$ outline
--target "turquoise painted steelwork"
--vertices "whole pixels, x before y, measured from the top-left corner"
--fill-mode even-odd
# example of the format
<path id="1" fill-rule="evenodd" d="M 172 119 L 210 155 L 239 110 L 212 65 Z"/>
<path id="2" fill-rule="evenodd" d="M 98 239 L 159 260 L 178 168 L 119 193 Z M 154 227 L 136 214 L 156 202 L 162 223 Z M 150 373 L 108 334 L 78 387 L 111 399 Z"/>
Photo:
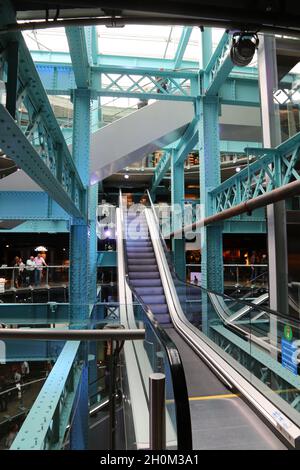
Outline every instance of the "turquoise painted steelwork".
<path id="1" fill-rule="evenodd" d="M 83 367 L 79 385 L 77 391 L 74 401 L 74 406 L 72 411 L 73 419 L 71 431 L 70 436 L 70 449 L 75 450 L 87 450 L 88 440 L 88 434 L 89 430 L 88 426 L 89 408 L 89 397 L 88 374 L 88 366 L 86 362 Z"/>
<path id="2" fill-rule="evenodd" d="M 65 28 L 67 38 L 69 47 L 76 84 L 78 88 L 85 88 L 89 87 L 90 81 L 90 66 L 86 33 L 86 27 L 74 27 L 69 27 Z"/>
<path id="3" fill-rule="evenodd" d="M 90 228 L 87 221 L 76 219 L 71 220 L 70 249 L 70 298 L 72 322 L 79 327 L 81 322 L 85 321 L 88 315 L 88 269 L 90 252 L 89 248 Z M 88 188 L 89 182 L 90 133 L 90 106 L 91 94 L 89 89 L 76 89 L 74 92 L 74 119 L 73 150 L 74 162 L 86 188 Z"/>
<path id="4" fill-rule="evenodd" d="M 175 165 L 183 164 L 189 153 L 197 146 L 198 136 L 198 119 L 194 118 L 192 122 L 189 125 L 181 138 L 166 149 L 157 166 L 155 169 L 154 175 L 152 180 L 151 191 L 151 197 L 153 198 L 155 194 L 155 191 L 166 174 L 169 170 L 171 166 L 171 161 L 173 157 Z M 171 159 L 171 154 L 173 156 Z"/>
<path id="5" fill-rule="evenodd" d="M 184 162 L 190 152 L 196 147 L 198 139 L 198 121 L 200 120 L 196 116 L 189 125 L 181 138 L 174 154 L 174 162 L 176 165 Z"/>
<path id="6" fill-rule="evenodd" d="M 95 267 L 96 255 L 96 241 L 95 224 L 97 197 L 97 186 L 90 191 L 86 201 L 89 220 L 72 220 L 70 239 L 70 286 L 69 290 L 71 322 L 69 328 L 86 328 L 87 320 L 89 316 L 89 301 L 96 293 L 96 273 L 91 271 Z M 91 123 L 91 93 L 89 89 L 79 88 L 74 91 L 74 114 L 73 151 L 74 161 L 83 183 L 87 191 L 89 184 L 90 139 Z M 73 423 L 70 436 L 70 448 L 78 450 L 88 449 L 88 376 L 87 372 L 88 360 L 87 346 L 85 348 L 82 356 L 83 364 L 83 372 L 73 411 Z"/>
<path id="7" fill-rule="evenodd" d="M 245 168 L 239 173 L 230 178 L 216 188 L 210 191 L 210 195 L 213 200 L 213 213 L 217 213 L 265 193 L 300 178 L 299 169 L 296 167 L 300 157 L 300 133 L 296 135 L 274 149 L 263 149 L 249 148 L 244 150 L 249 154 L 260 155 L 259 159 Z"/>
<path id="8" fill-rule="evenodd" d="M 82 361 L 81 350 L 79 341 L 68 341 L 65 345 L 42 389 L 38 396 L 12 445 L 11 450 L 56 450 L 61 449 L 64 441 L 65 432 L 71 415 L 72 408 L 83 368 Z"/>
<path id="9" fill-rule="evenodd" d="M 68 221 L 70 217 L 61 207 L 48 196 L 48 194 L 42 191 L 0 191 L 0 220 L 50 220 L 63 220 Z"/>
<path id="10" fill-rule="evenodd" d="M 151 185 L 151 195 L 152 199 L 155 199 L 155 192 L 160 183 L 163 179 L 166 173 L 169 171 L 171 163 L 171 150 L 165 150 L 163 155 L 162 156 L 155 169 Z"/>
<path id="11" fill-rule="evenodd" d="M 217 95 L 221 86 L 226 80 L 234 66 L 233 62 L 231 61 L 230 54 L 231 38 L 229 34 L 225 32 L 222 37 L 209 62 L 205 70 L 205 74 L 207 75 L 208 79 L 204 88 L 204 93 L 208 96 L 213 96 Z"/>
<path id="12" fill-rule="evenodd" d="M 192 94 L 192 81 L 197 79 L 197 74 L 183 71 L 174 72 L 168 71 L 151 71 L 142 69 L 138 70 L 134 69 L 129 71 L 125 68 L 120 67 L 117 69 L 106 67 L 92 68 L 92 86 L 93 92 L 101 96 L 107 96 L 140 98 L 141 96 L 145 99 L 158 99 L 162 100 L 166 99 L 184 101 L 192 101 L 196 98 Z M 101 82 L 100 80 L 99 73 L 101 73 Z"/>
<path id="13" fill-rule="evenodd" d="M 175 69 L 175 59 L 168 59 L 126 56 L 113 55 L 98 53 L 100 52 L 94 53 L 93 58 L 93 66 L 113 67 L 117 68 L 121 66 L 130 69 L 138 69 L 142 68 L 154 71 L 162 69 L 172 71 Z M 71 58 L 69 52 L 38 50 L 30 50 L 34 61 L 38 66 L 43 65 L 51 66 L 60 65 L 64 65 L 66 66 L 71 64 Z M 182 60 L 181 65 L 181 69 L 193 70 L 198 71 L 199 67 L 199 62 L 187 60 Z"/>
<path id="14" fill-rule="evenodd" d="M 214 188 L 220 184 L 220 158 L 218 114 L 219 116 L 219 102 L 218 98 L 209 96 L 201 99 L 199 103 L 199 130 L 200 176 L 200 199 L 202 206 L 202 212 L 201 216 L 205 217 L 211 214 L 213 209 L 212 205 L 212 201 L 209 195 L 210 188 Z M 222 243 L 222 226 L 216 225 L 201 228 L 202 277 L 201 281 L 204 288 L 219 292 L 223 292 L 223 272 L 222 268 L 223 264 Z"/>
<path id="15" fill-rule="evenodd" d="M 0 229 L 0 233 L 69 233 L 69 222 L 64 220 L 34 220 L 24 222 L 17 226 L 10 229 Z"/>
<path id="16" fill-rule="evenodd" d="M 193 29 L 192 27 L 184 27 L 179 42 L 175 55 L 174 62 L 174 68 L 176 69 L 182 66 L 182 61 Z"/>
<path id="17" fill-rule="evenodd" d="M 5 65 L 7 58 L 6 51 L 12 41 L 18 43 L 19 53 L 16 110 L 17 124 L 2 104 L 0 108 L 0 120 L 5 132 L 1 132 L 1 148 L 9 156 L 22 168 L 68 212 L 77 217 L 82 216 L 83 202 L 85 196 L 83 187 L 66 144 L 62 133 L 53 112 L 46 93 L 44 89 L 24 40 L 20 33 L 1 34 L 0 45 L 2 52 L 4 72 L 2 70 L 2 77 L 6 82 Z M 3 0 L 0 5 L 1 22 L 14 22 L 14 13 L 9 2 Z M 27 114 L 28 124 L 24 135 L 21 130 L 21 121 L 23 113 Z M 36 148 L 36 136 L 38 140 L 38 152 Z"/>

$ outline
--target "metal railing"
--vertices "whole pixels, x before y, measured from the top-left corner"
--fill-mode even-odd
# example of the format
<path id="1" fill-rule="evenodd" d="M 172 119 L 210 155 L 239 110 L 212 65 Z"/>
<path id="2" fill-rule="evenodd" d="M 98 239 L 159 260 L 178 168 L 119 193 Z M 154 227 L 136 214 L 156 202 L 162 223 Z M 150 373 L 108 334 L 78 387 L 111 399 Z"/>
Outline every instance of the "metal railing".
<path id="1" fill-rule="evenodd" d="M 24 267 L 16 266 L 11 267 L 3 265 L 0 268 L 0 294 L 10 290 L 39 287 L 54 287 L 62 285 L 67 285 L 69 281 L 69 266 L 63 265 L 52 265 L 33 267 L 28 267 L 25 265 Z"/>

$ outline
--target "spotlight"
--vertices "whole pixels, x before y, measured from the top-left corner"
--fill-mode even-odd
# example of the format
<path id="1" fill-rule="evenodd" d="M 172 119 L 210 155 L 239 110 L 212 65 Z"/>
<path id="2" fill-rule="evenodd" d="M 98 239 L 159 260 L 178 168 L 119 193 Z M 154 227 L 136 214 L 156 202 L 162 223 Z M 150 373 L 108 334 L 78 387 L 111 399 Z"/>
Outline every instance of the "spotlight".
<path id="1" fill-rule="evenodd" d="M 125 179 L 129 179 L 129 175 L 127 174 L 125 174 L 124 177 Z"/>
<path id="2" fill-rule="evenodd" d="M 230 55 L 232 62 L 237 66 L 245 66 L 249 65 L 252 60 L 254 56 L 255 52 L 259 45 L 259 41 L 257 33 L 251 32 L 237 32 L 233 34 Z"/>
<path id="3" fill-rule="evenodd" d="M 237 173 L 241 171 L 241 168 L 240 167 L 236 167 L 236 170 L 235 170 Z"/>

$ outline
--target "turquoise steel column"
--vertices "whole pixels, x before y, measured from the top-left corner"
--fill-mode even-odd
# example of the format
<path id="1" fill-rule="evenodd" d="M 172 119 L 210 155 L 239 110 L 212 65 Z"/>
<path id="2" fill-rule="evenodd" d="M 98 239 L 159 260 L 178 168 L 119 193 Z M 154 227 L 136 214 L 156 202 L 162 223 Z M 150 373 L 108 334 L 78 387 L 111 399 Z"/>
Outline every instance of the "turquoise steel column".
<path id="1" fill-rule="evenodd" d="M 199 142 L 200 164 L 200 198 L 202 217 L 207 217 L 213 213 L 212 201 L 208 192 L 220 184 L 220 159 L 219 136 L 219 101 L 217 97 L 202 97 L 199 102 Z M 214 225 L 201 228 L 201 258 L 202 286 L 207 289 L 219 292 L 223 292 L 223 266 L 222 243 L 222 225 Z"/>
<path id="2" fill-rule="evenodd" d="M 87 220 L 73 218 L 71 222 L 70 261 L 70 293 L 71 315 L 71 324 L 76 328 L 84 325 L 87 318 L 88 306 L 88 278 L 89 254 L 89 242 L 90 230 Z M 82 181 L 86 189 L 89 184 L 90 133 L 90 101 L 91 95 L 89 90 L 85 89 L 76 89 L 74 92 L 74 107 L 73 158 Z"/>
<path id="3" fill-rule="evenodd" d="M 89 269 L 90 247 L 90 228 L 88 220 L 78 219 L 71 220 L 70 254 L 70 285 L 69 290 L 71 319 L 70 320 L 70 327 L 75 328 L 84 327 L 88 318 L 89 308 Z M 91 94 L 89 89 L 76 89 L 74 92 L 74 108 L 73 157 L 80 176 L 85 187 L 88 188 L 89 180 L 90 138 L 90 106 Z M 74 419 L 70 436 L 70 445 L 71 449 L 82 450 L 88 448 L 88 418 L 89 414 L 88 405 L 88 400 L 87 345 L 84 345 L 85 351 L 83 356 L 86 360 L 77 399 L 74 402 Z"/>
<path id="4" fill-rule="evenodd" d="M 182 227 L 183 217 L 183 209 L 184 205 L 183 203 L 185 194 L 184 173 L 184 161 L 175 164 L 175 153 L 173 150 L 171 160 L 171 197 L 173 220 L 172 218 L 173 230 Z M 185 280 L 186 276 L 185 242 L 184 237 L 180 235 L 180 238 L 173 238 L 172 245 L 174 260 L 174 264 L 177 275 L 183 280 Z"/>
<path id="5" fill-rule="evenodd" d="M 200 191 L 201 217 L 207 217 L 213 213 L 212 201 L 209 195 L 209 191 L 219 185 L 221 181 L 220 170 L 220 150 L 219 127 L 219 101 L 218 97 L 212 96 L 203 96 L 203 90 L 207 89 L 208 78 L 204 72 L 200 88 L 200 92 L 196 104 L 196 115 L 199 116 L 199 145 L 200 167 Z M 222 244 L 222 225 L 215 225 L 201 228 L 201 262 L 202 286 L 207 289 L 223 292 L 223 267 Z M 204 69 L 207 65 L 212 55 L 212 32 L 211 28 L 205 28 L 202 34 L 202 65 Z"/>

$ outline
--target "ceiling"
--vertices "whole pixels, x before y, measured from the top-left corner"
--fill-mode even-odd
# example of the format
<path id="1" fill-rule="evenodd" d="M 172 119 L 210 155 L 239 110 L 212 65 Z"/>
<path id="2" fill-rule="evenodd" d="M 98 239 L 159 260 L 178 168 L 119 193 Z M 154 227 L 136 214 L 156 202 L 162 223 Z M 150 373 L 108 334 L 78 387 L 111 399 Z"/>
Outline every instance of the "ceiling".
<path id="1" fill-rule="evenodd" d="M 20 19 L 40 19 L 46 17 L 46 10 L 53 10 L 47 17 L 51 18 L 53 14 L 58 18 L 71 18 L 83 16 L 87 17 L 104 16 L 139 16 L 144 18 L 149 15 L 161 20 L 168 18 L 178 18 L 182 20 L 195 19 L 200 25 L 215 26 L 237 29 L 282 30 L 293 29 L 300 32 L 300 3 L 290 0 L 250 0 L 239 2 L 232 0 L 169 0 L 146 0 L 142 1 L 132 0 L 50 0 L 45 1 L 37 0 L 30 1 L 14 0 L 13 3 Z"/>

